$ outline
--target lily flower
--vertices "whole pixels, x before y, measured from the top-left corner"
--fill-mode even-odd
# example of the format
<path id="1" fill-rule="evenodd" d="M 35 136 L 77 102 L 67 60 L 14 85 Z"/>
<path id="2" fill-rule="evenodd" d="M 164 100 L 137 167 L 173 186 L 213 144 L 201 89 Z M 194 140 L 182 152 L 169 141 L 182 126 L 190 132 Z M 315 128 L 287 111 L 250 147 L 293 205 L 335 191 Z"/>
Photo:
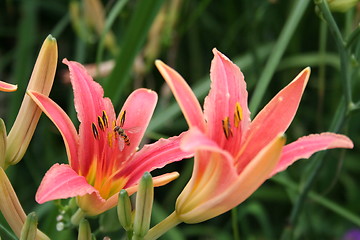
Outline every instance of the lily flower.
<path id="1" fill-rule="evenodd" d="M 262 183 L 275 174 L 284 170 L 298 159 L 308 158 L 317 151 L 333 148 L 353 148 L 352 140 L 343 135 L 328 133 L 315 134 L 303 137 L 294 142 L 284 146 L 285 142 L 283 135 L 293 119 L 310 74 L 310 68 L 305 69 L 288 85 L 277 94 L 251 122 L 247 99 L 248 95 L 243 75 L 238 67 L 220 52 L 214 49 L 214 58 L 211 65 L 211 90 L 205 100 L 203 112 L 199 103 L 191 89 L 182 77 L 174 70 L 160 61 L 156 61 L 156 65 L 170 87 L 183 112 L 190 129 L 183 139 L 181 144 L 184 151 L 196 151 L 194 167 L 192 177 L 178 198 L 176 204 L 176 212 L 171 216 L 175 221 L 190 223 L 195 223 L 204 221 L 219 215 L 233 208 L 248 198 Z"/>
<path id="2" fill-rule="evenodd" d="M 12 92 L 17 90 L 17 85 L 10 84 L 2 81 L 0 81 L 0 91 L 8 92 Z"/>
<path id="3" fill-rule="evenodd" d="M 36 200 L 39 204 L 52 200 L 76 197 L 79 206 L 86 215 L 97 215 L 117 205 L 119 191 L 125 188 L 129 195 L 137 191 L 137 186 L 144 172 L 163 167 L 167 164 L 194 155 L 180 150 L 181 135 L 167 139 L 161 139 L 152 144 L 146 145 L 138 151 L 138 147 L 147 127 L 154 110 L 157 100 L 157 93 L 147 89 L 139 89 L 130 94 L 117 119 L 111 100 L 103 97 L 103 88 L 91 78 L 81 64 L 64 59 L 63 63 L 69 66 L 72 87 L 74 92 L 74 102 L 80 124 L 78 132 L 65 112 L 54 102 L 49 98 L 35 91 L 27 92 L 31 97 L 57 127 L 61 134 L 65 143 L 69 164 L 55 164 L 48 171 L 42 181 L 36 194 Z M 153 178 L 154 186 L 161 186 L 178 177 L 178 172 L 172 172 Z"/>

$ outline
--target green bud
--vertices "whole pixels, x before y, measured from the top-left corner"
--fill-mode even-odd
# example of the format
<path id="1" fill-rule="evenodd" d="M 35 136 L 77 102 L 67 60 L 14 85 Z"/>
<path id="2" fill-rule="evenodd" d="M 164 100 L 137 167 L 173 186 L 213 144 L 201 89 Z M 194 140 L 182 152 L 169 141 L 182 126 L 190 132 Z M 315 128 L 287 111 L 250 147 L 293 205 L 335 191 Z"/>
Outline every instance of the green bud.
<path id="1" fill-rule="evenodd" d="M 126 231 L 128 231 L 132 230 L 132 215 L 131 202 L 128 194 L 126 190 L 121 190 L 119 194 L 117 209 L 118 218 L 121 225 Z"/>
<path id="2" fill-rule="evenodd" d="M 79 229 L 78 240 L 92 240 L 91 228 L 90 227 L 89 223 L 86 219 L 82 219 L 79 225 Z"/>
<path id="3" fill-rule="evenodd" d="M 329 7 L 331 11 L 341 12 L 345 12 L 356 5 L 359 1 L 360 0 L 327 0 Z"/>
<path id="4" fill-rule="evenodd" d="M 149 229 L 150 225 L 151 216 L 153 200 L 154 191 L 152 177 L 149 172 L 145 172 L 140 182 L 139 187 L 136 198 L 136 202 L 134 222 L 133 230 L 134 236 L 133 234 L 133 239 L 141 239 L 145 236 Z"/>
<path id="5" fill-rule="evenodd" d="M 27 217 L 25 223 L 22 228 L 20 236 L 20 240 L 35 240 L 35 239 L 37 235 L 37 229 L 38 219 L 35 212 L 31 212 Z"/>

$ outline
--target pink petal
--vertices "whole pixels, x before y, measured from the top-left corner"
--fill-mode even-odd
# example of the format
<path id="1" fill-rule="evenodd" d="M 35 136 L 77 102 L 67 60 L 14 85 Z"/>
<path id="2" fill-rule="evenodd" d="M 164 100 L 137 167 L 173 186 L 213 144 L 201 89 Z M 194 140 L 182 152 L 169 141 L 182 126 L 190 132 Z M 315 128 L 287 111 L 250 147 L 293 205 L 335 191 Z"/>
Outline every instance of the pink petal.
<path id="1" fill-rule="evenodd" d="M 242 170 L 256 154 L 279 134 L 285 132 L 292 121 L 296 112 L 305 87 L 308 81 L 310 73 L 310 68 L 306 68 L 302 72 L 298 74 L 296 78 L 276 95 L 260 112 L 252 122 L 246 138 L 246 142 L 242 146 L 242 150 L 237 158 L 239 159 L 238 166 L 238 172 L 241 172 Z"/>
<path id="2" fill-rule="evenodd" d="M 193 156 L 193 153 L 185 152 L 180 148 L 180 142 L 184 134 L 170 138 L 168 139 L 161 139 L 156 142 L 152 144 L 146 145 L 138 152 L 135 153 L 134 158 L 129 161 L 126 166 L 116 177 L 126 176 L 130 177 L 125 187 L 126 188 L 130 187 L 138 182 L 142 176 L 146 171 L 150 172 L 155 169 L 164 167 L 166 165 L 173 162 L 179 161 L 185 158 L 189 158 Z"/>
<path id="3" fill-rule="evenodd" d="M 85 68 L 79 63 L 64 59 L 63 62 L 68 65 L 70 72 L 70 78 L 74 93 L 74 101 L 76 110 L 78 114 L 78 118 L 81 123 L 79 129 L 79 139 L 80 143 L 79 156 L 80 165 L 82 174 L 86 175 L 91 165 L 91 163 L 97 159 L 102 159 L 103 148 L 107 146 L 108 139 L 105 132 L 101 131 L 98 125 L 98 117 L 103 115 L 103 111 L 105 111 L 107 115 L 110 127 L 115 118 L 114 110 L 110 100 L 107 98 L 103 98 L 103 90 L 101 86 L 91 78 L 91 76 L 87 73 Z M 95 138 L 92 128 L 92 124 L 95 124 L 100 135 L 98 139 Z M 107 129 L 107 131 L 112 131 L 112 129 Z"/>
<path id="4" fill-rule="evenodd" d="M 32 91 L 27 91 L 28 94 L 35 102 L 41 109 L 52 121 L 56 126 L 60 132 L 63 138 L 65 144 L 69 162 L 72 168 L 77 172 L 79 168 L 79 165 L 77 153 L 78 149 L 78 136 L 75 128 L 73 124 L 67 114 L 54 102 L 46 96 L 40 93 Z"/>
<path id="5" fill-rule="evenodd" d="M 125 121 L 123 128 L 124 128 L 126 134 L 130 140 L 130 145 L 125 147 L 122 153 L 125 156 L 131 156 L 132 153 L 135 152 L 141 141 L 151 118 L 157 102 L 157 96 L 156 92 L 144 88 L 142 89 L 138 89 L 131 93 L 124 104 L 122 109 L 117 120 L 117 125 L 121 124 L 120 123 L 121 112 L 126 110 Z"/>
<path id="6" fill-rule="evenodd" d="M 193 208 L 189 211 L 180 215 L 181 220 L 182 218 L 187 223 L 195 223 L 204 221 L 219 215 L 235 207 L 248 198 L 252 193 L 258 189 L 272 171 L 278 162 L 282 148 L 285 142 L 285 138 L 281 136 L 278 136 L 264 148 L 257 155 L 246 167 L 238 177 L 233 181 L 227 181 L 227 186 L 217 189 L 202 202 L 198 206 Z M 227 178 L 227 174 L 225 171 L 221 177 Z M 182 210 L 177 208 L 177 212 Z M 218 168 L 222 168 L 220 164 Z M 190 198 L 190 200 L 194 197 Z"/>
<path id="7" fill-rule="evenodd" d="M 211 66 L 211 89 L 205 101 L 204 108 L 204 112 L 208 125 L 208 135 L 221 146 L 222 146 L 234 155 L 238 152 L 239 147 L 242 138 L 248 129 L 250 122 L 250 112 L 248 108 L 247 101 L 248 94 L 246 89 L 246 85 L 243 74 L 238 67 L 234 64 L 224 55 L 215 49 L 213 49 L 214 57 Z M 233 137 L 225 137 L 222 120 L 229 117 L 231 130 Z M 235 127 L 235 122 L 234 118 L 237 104 L 241 109 L 242 120 L 240 120 L 238 127 Z"/>
<path id="8" fill-rule="evenodd" d="M 78 196 L 82 196 L 86 194 L 90 194 L 97 191 L 97 190 L 87 183 L 86 179 L 82 176 L 79 176 L 69 165 L 63 164 L 55 164 L 48 170 L 43 179 L 39 187 L 35 198 L 38 203 L 41 204 L 45 202 L 58 199 L 63 199 Z"/>
<path id="9" fill-rule="evenodd" d="M 186 119 L 189 126 L 192 127 L 196 127 L 205 132 L 206 126 L 205 128 L 205 123 L 202 110 L 200 105 L 196 97 L 184 79 L 174 70 L 158 59 L 155 64 L 160 72 L 172 91 L 174 96 L 176 99 Z"/>
<path id="10" fill-rule="evenodd" d="M 273 171 L 270 176 L 272 176 L 279 172 L 283 171 L 297 160 L 302 159 L 307 159 L 313 154 L 319 151 L 328 149 L 339 148 L 353 148 L 353 144 L 351 140 L 347 137 L 343 135 L 331 133 L 322 133 L 320 134 L 314 134 L 307 136 L 299 138 L 298 140 L 287 145 L 283 148 L 281 157 L 279 163 Z"/>
<path id="11" fill-rule="evenodd" d="M 0 81 L 0 91 L 8 92 L 12 92 L 17 90 L 17 85 L 10 84 L 2 81 Z"/>

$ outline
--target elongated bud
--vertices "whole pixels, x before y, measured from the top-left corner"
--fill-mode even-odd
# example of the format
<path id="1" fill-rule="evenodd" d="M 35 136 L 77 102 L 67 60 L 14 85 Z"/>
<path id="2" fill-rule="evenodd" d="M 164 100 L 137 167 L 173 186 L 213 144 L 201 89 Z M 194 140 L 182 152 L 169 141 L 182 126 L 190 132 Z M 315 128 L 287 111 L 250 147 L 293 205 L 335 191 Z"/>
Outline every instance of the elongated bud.
<path id="1" fill-rule="evenodd" d="M 91 240 L 92 238 L 92 236 L 90 227 L 89 223 L 86 219 L 82 219 L 80 223 L 79 228 L 78 240 Z"/>
<path id="2" fill-rule="evenodd" d="M 119 194 L 117 209 L 118 218 L 121 225 L 124 229 L 126 231 L 132 231 L 132 215 L 131 202 L 128 194 L 126 190 L 121 190 Z"/>
<path id="3" fill-rule="evenodd" d="M 331 11 L 340 12 L 345 12 L 349 10 L 349 9 L 354 7 L 359 1 L 360 0 L 327 0 L 329 7 Z"/>
<path id="4" fill-rule="evenodd" d="M 5 168 L 10 165 L 13 165 L 19 162 L 25 153 L 30 141 L 32 137 L 41 114 L 41 110 L 33 100 L 26 94 L 21 105 L 19 112 L 13 125 L 8 135 L 6 155 L 6 164 Z M 28 92 L 30 90 L 39 92 L 47 96 L 49 95 L 54 79 L 57 63 L 58 55 L 56 39 L 49 35 L 44 42 L 41 49 L 34 67 L 27 89 Z"/>
<path id="5" fill-rule="evenodd" d="M 7 138 L 6 129 L 4 121 L 0 118 L 0 167 L 4 168 L 5 162 L 6 146 Z"/>
<path id="6" fill-rule="evenodd" d="M 0 210 L 9 225 L 17 237 L 20 237 L 22 229 L 27 217 L 25 213 L 11 184 L 7 176 L 2 168 L 0 168 Z M 37 231 L 37 239 L 49 239 L 47 236 L 38 230 Z"/>
<path id="7" fill-rule="evenodd" d="M 17 85 L 10 84 L 2 81 L 0 81 L 0 91 L 7 92 L 12 92 L 17 90 Z"/>
<path id="8" fill-rule="evenodd" d="M 23 225 L 20 237 L 20 240 L 35 240 L 37 232 L 37 229 L 38 219 L 34 211 L 27 216 L 27 217 L 24 225 Z"/>
<path id="9" fill-rule="evenodd" d="M 141 239 L 145 236 L 149 229 L 150 225 L 151 216 L 154 192 L 152 178 L 151 174 L 149 172 L 145 172 L 140 182 L 139 187 L 136 198 L 136 204 L 133 231 L 133 239 Z"/>

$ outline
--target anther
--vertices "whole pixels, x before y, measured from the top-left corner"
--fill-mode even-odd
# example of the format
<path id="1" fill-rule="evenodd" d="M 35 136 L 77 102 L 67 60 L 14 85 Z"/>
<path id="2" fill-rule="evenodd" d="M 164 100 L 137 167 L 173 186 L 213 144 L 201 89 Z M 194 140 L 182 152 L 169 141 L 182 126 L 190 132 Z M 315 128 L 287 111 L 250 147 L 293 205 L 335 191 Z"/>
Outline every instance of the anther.
<path id="1" fill-rule="evenodd" d="M 103 111 L 102 118 L 103 122 L 105 127 L 108 128 L 108 119 L 107 115 L 105 111 Z"/>
<path id="2" fill-rule="evenodd" d="M 225 117 L 224 121 L 223 119 L 222 121 L 223 129 L 226 139 L 228 139 L 228 138 L 233 136 L 231 129 L 230 120 L 229 122 L 229 117 Z"/>
<path id="3" fill-rule="evenodd" d="M 125 122 L 126 110 L 125 110 L 121 113 L 120 120 L 120 127 L 123 127 Z"/>
<path id="4" fill-rule="evenodd" d="M 238 127 L 240 122 L 243 118 L 243 112 L 241 107 L 239 103 L 237 102 L 235 107 L 234 118 L 234 123 L 235 127 Z"/>
<path id="5" fill-rule="evenodd" d="M 99 134 L 96 126 L 93 122 L 92 125 L 92 131 L 95 139 L 99 139 Z"/>
<path id="6" fill-rule="evenodd" d="M 99 115 L 98 118 L 98 125 L 101 130 L 104 131 L 105 127 L 104 129 L 104 124 L 103 120 Z"/>

